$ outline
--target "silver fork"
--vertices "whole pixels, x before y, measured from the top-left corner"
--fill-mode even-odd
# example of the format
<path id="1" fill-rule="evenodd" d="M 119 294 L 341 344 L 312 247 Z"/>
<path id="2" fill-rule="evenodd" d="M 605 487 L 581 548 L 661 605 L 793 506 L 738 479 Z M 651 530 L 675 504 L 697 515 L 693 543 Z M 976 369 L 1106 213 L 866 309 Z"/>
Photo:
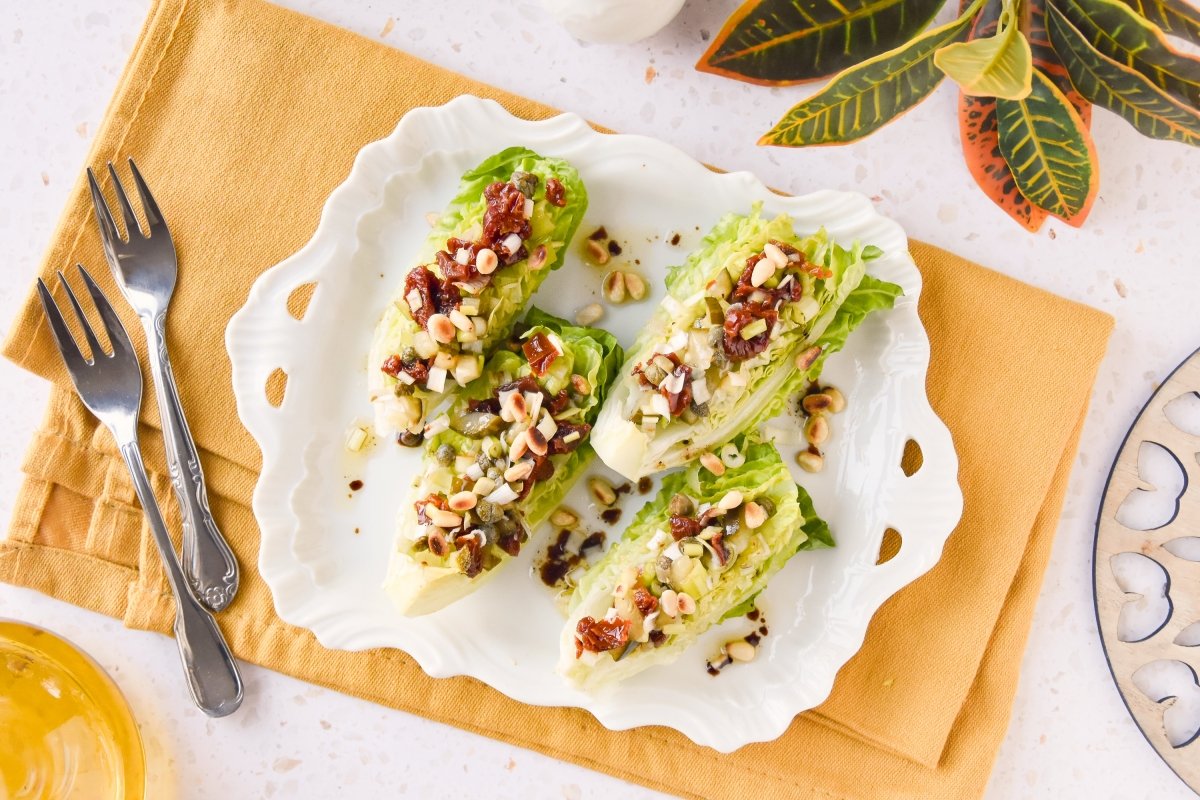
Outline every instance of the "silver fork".
<path id="1" fill-rule="evenodd" d="M 148 224 L 148 231 L 143 234 L 131 204 L 111 162 L 108 167 L 129 240 L 123 239 L 91 169 L 87 170 L 94 208 L 106 258 L 120 289 L 141 320 L 146 334 L 151 367 L 162 424 L 169 473 L 182 511 L 182 559 L 184 572 L 199 599 L 216 612 L 227 606 L 238 589 L 239 573 L 236 558 L 212 518 L 200 460 L 180 403 L 167 348 L 165 332 L 167 311 L 177 279 L 177 258 L 171 235 L 154 199 L 132 159 L 128 161 Z"/>
<path id="2" fill-rule="evenodd" d="M 242 684 L 238 668 L 211 614 L 196 599 L 185 580 L 143 465 L 137 435 L 137 423 L 143 389 L 141 371 L 129 337 L 104 295 L 83 267 L 77 266 L 105 328 L 113 353 L 106 354 L 62 272 L 57 274 L 73 308 L 92 356 L 84 358 L 46 284 L 39 278 L 38 291 L 53 334 L 76 390 L 88 409 L 112 432 L 133 480 L 135 490 L 147 518 L 176 601 L 175 636 L 185 668 L 189 689 L 195 704 L 210 716 L 219 717 L 234 712 L 242 702 Z"/>

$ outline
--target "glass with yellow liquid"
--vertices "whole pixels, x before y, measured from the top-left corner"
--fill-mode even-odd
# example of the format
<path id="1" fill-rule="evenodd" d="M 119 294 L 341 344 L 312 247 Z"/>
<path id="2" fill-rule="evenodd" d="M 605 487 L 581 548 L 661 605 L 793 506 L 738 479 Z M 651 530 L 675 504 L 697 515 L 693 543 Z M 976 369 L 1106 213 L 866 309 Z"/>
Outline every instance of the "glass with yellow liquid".
<path id="1" fill-rule="evenodd" d="M 145 796 L 144 755 L 138 730 L 122 694 L 98 664 L 66 641 L 45 630 L 19 622 L 0 620 L 0 800 L 140 800 Z"/>

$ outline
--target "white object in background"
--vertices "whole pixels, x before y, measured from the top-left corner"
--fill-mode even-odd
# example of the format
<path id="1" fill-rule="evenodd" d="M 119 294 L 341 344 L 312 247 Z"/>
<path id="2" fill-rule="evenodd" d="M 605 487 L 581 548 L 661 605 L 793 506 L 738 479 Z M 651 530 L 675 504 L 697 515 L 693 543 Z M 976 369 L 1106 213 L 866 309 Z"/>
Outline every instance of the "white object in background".
<path id="1" fill-rule="evenodd" d="M 650 37 L 669 24 L 683 6 L 685 0 L 542 0 L 542 5 L 552 17 L 576 38 L 590 42 L 608 44 L 628 44 Z"/>
<path id="2" fill-rule="evenodd" d="M 467 674 L 528 705 L 584 707 L 611 729 L 663 724 L 721 752 L 779 736 L 797 714 L 826 700 L 838 669 L 860 648 L 871 617 L 886 599 L 934 565 L 963 508 L 953 444 L 925 395 L 930 346 L 916 310 L 921 283 L 900 225 L 878 214 L 862 194 L 826 191 L 791 197 L 776 195 L 749 172 L 715 173 L 675 148 L 645 136 L 601 134 L 571 113 L 536 122 L 517 119 L 494 102 L 463 95 L 442 107 L 411 110 L 389 137 L 362 148 L 348 179 L 328 199 L 316 235 L 302 250 L 260 277 L 226 331 L 239 414 L 263 451 L 263 467 L 252 505 L 262 531 L 259 568 L 283 621 L 311 630 L 325 647 L 353 650 L 392 646 L 408 652 L 433 678 Z M 826 366 L 825 377 L 851 400 L 826 453 L 830 467 L 818 476 L 795 470 L 838 539 L 838 547 L 794 557 L 761 597 L 773 631 L 755 661 L 714 682 L 703 661 L 746 624 L 734 620 L 711 630 L 673 666 L 648 669 L 609 693 L 588 694 L 568 686 L 555 673 L 562 619 L 550 592 L 528 574 L 533 555 L 545 544 L 534 539 L 486 588 L 436 613 L 414 618 L 401 617 L 382 590 L 400 488 L 408 486 L 419 466 L 420 453 L 385 442 L 353 455 L 344 450 L 345 425 L 372 413 L 363 386 L 370 335 L 408 264 L 404 258 L 429 230 L 423 214 L 454 194 L 460 175 L 483 158 L 515 143 L 572 162 L 588 187 L 589 207 L 580 236 L 603 224 L 624 243 L 623 260 L 638 260 L 649 276 L 647 301 L 609 307 L 604 324 L 628 345 L 664 294 L 661 278 L 725 212 L 763 203 L 765 214 L 788 212 L 801 232 L 825 226 L 837 241 L 875 243 L 885 254 L 871 263 L 870 272 L 905 288 L 894 310 L 872 315 Z M 533 303 L 565 318 L 597 297 L 601 271 L 584 264 L 573 246 L 562 269 L 549 276 Z M 318 284 L 303 320 L 294 319 L 286 304 L 291 291 L 309 282 Z M 596 461 L 565 500 L 571 508 L 588 509 L 587 473 L 616 477 Z M 920 443 L 925 463 L 912 477 L 900 471 L 902 450 L 909 437 Z M 270 406 L 262 388 L 277 367 L 289 377 L 280 407 Z M 905 538 L 897 556 L 876 565 L 884 530 L 890 526 Z M 643 498 L 636 494 L 626 502 L 626 520 Z M 363 480 L 360 491 L 347 492 L 349 480 Z"/>

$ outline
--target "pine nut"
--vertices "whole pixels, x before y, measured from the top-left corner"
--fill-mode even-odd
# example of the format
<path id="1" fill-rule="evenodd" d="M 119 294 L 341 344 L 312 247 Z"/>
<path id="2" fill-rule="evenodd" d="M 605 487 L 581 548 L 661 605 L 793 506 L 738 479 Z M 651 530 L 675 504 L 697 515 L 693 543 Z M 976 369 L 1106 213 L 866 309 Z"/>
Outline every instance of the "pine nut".
<path id="1" fill-rule="evenodd" d="M 729 511 L 741 505 L 743 501 L 743 496 L 741 492 L 737 490 L 731 490 L 724 495 L 717 504 L 717 507 L 722 510 Z"/>
<path id="2" fill-rule="evenodd" d="M 543 244 L 538 246 L 528 260 L 528 266 L 530 270 L 537 271 L 545 267 L 548 262 L 548 251 L 546 246 Z"/>
<path id="3" fill-rule="evenodd" d="M 610 258 L 610 254 L 606 246 L 597 240 L 588 239 L 586 243 L 586 253 L 595 264 L 599 265 L 603 265 L 607 264 Z"/>
<path id="4" fill-rule="evenodd" d="M 473 332 L 474 328 L 473 324 L 470 318 L 464 314 L 458 309 L 453 309 L 449 315 L 449 319 L 454 326 L 459 330 L 465 332 Z"/>
<path id="5" fill-rule="evenodd" d="M 581 308 L 577 313 L 575 317 L 577 324 L 585 326 L 590 325 L 600 320 L 604 313 L 603 307 L 597 303 L 592 303 Z"/>
<path id="6" fill-rule="evenodd" d="M 625 272 L 624 277 L 625 285 L 629 298 L 635 301 L 639 301 L 645 298 L 647 293 L 647 289 L 645 281 L 639 276 L 630 272 Z"/>
<path id="7" fill-rule="evenodd" d="M 550 519 L 552 524 L 557 527 L 564 528 L 569 528 L 575 526 L 579 521 L 578 516 L 571 510 L 565 507 L 558 507 L 551 515 Z"/>
<path id="8" fill-rule="evenodd" d="M 537 456 L 546 456 L 548 449 L 548 442 L 544 433 L 538 427 L 532 427 L 527 430 L 526 434 L 529 450 Z"/>
<path id="9" fill-rule="evenodd" d="M 439 313 L 435 313 L 429 317 L 426 328 L 435 341 L 442 343 L 448 343 L 454 341 L 456 334 L 456 328 L 449 318 L 445 315 Z"/>
<path id="10" fill-rule="evenodd" d="M 596 501 L 602 505 L 606 506 L 610 506 L 616 501 L 616 493 L 612 486 L 602 478 L 594 477 L 588 480 L 589 490 Z"/>
<path id="11" fill-rule="evenodd" d="M 591 387 L 589 382 L 582 375 L 574 374 L 571 377 L 572 388 L 581 396 L 587 396 L 591 394 Z"/>
<path id="12" fill-rule="evenodd" d="M 525 480 L 533 470 L 533 463 L 529 461 L 521 461 L 506 470 L 503 474 L 504 480 L 509 483 Z"/>
<path id="13" fill-rule="evenodd" d="M 478 496 L 485 496 L 491 493 L 496 487 L 496 482 L 491 478 L 485 476 L 478 479 L 472 488 L 472 492 Z"/>
<path id="14" fill-rule="evenodd" d="M 602 287 L 603 296 L 611 303 L 618 304 L 624 302 L 626 295 L 626 286 L 625 277 L 623 273 L 619 271 L 613 271 L 606 274 L 603 280 Z"/>
<path id="15" fill-rule="evenodd" d="M 498 258 L 496 253 L 487 247 L 479 251 L 476 257 L 476 267 L 479 272 L 484 275 L 492 274 L 498 268 Z"/>
<path id="16" fill-rule="evenodd" d="M 457 528 L 462 524 L 462 517 L 454 512 L 429 506 L 426 506 L 425 510 L 427 518 L 437 527 L 449 530 Z"/>
<path id="17" fill-rule="evenodd" d="M 680 614 L 693 614 L 696 609 L 696 602 L 689 594 L 682 592 L 678 594 L 678 608 Z"/>
<path id="18" fill-rule="evenodd" d="M 813 346 L 802 352 L 797 355 L 795 361 L 795 365 L 798 370 L 804 371 L 808 370 L 820 355 L 822 351 L 821 346 Z"/>
<path id="19" fill-rule="evenodd" d="M 824 464 L 823 456 L 817 453 L 813 453 L 805 450 L 799 452 L 796 456 L 796 462 L 803 470 L 809 473 L 817 473 L 822 471 Z"/>
<path id="20" fill-rule="evenodd" d="M 659 598 L 659 607 L 661 611 L 669 617 L 674 618 L 678 616 L 680 608 L 679 600 L 679 596 L 674 590 L 666 589 Z"/>
<path id="21" fill-rule="evenodd" d="M 748 502 L 743 509 L 743 515 L 746 526 L 750 529 L 757 529 L 766 521 L 767 517 L 766 511 L 757 502 Z"/>
<path id="22" fill-rule="evenodd" d="M 725 465 L 718 456 L 712 453 L 705 453 L 700 456 L 700 462 L 702 466 L 715 476 L 720 476 L 724 474 L 726 470 Z"/>
<path id="23" fill-rule="evenodd" d="M 814 446 L 818 446 L 828 440 L 830 431 L 828 422 L 825 416 L 821 414 L 817 414 L 809 418 L 805 426 L 804 433 L 807 441 Z"/>
<path id="24" fill-rule="evenodd" d="M 764 246 L 763 253 L 766 259 L 771 261 L 777 268 L 785 267 L 788 263 L 788 257 L 783 250 L 773 243 L 769 242 Z"/>
<path id="25" fill-rule="evenodd" d="M 469 510 L 475 507 L 477 501 L 477 497 L 475 493 L 470 491 L 464 491 L 454 494 L 448 498 L 448 504 L 451 510 L 460 512 Z"/>
<path id="26" fill-rule="evenodd" d="M 528 449 L 528 438 L 525 431 L 520 431 L 514 438 L 509 451 L 509 460 L 516 463 L 525 453 Z"/>
<path id="27" fill-rule="evenodd" d="M 802 407 L 805 412 L 809 414 L 816 414 L 823 411 L 830 410 L 832 405 L 832 398 L 827 394 L 823 392 L 805 396 L 802 401 Z"/>
<path id="28" fill-rule="evenodd" d="M 752 271 L 751 280 L 751 285 L 755 287 L 761 287 L 767 280 L 773 276 L 776 270 L 776 265 L 768 258 L 763 258 L 756 263 Z"/>
<path id="29" fill-rule="evenodd" d="M 731 660 L 744 663 L 753 661 L 756 655 L 756 648 L 748 642 L 743 639 L 729 642 L 725 645 L 725 651 Z"/>
<path id="30" fill-rule="evenodd" d="M 826 387 L 822 393 L 830 398 L 830 402 L 829 411 L 834 414 L 839 413 L 845 409 L 846 405 L 846 400 L 844 396 L 839 390 L 834 387 Z"/>

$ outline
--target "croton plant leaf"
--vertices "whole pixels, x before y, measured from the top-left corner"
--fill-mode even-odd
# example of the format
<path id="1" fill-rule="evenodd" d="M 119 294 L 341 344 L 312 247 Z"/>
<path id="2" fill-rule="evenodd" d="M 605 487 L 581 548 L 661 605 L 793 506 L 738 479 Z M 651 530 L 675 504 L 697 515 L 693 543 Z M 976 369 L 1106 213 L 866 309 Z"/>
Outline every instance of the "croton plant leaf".
<path id="1" fill-rule="evenodd" d="M 1097 159 L 1092 139 L 1071 103 L 1045 74 L 1034 70 L 1031 94 L 1020 100 L 998 99 L 996 105 L 999 147 L 1022 194 L 1039 207 L 1067 221 L 1084 218 L 1093 202 L 1098 185 Z"/>
<path id="2" fill-rule="evenodd" d="M 1200 9 L 1193 5 L 1187 0 L 1123 0 L 1123 2 L 1147 20 L 1167 32 L 1189 40 L 1196 44 L 1200 44 Z"/>
<path id="3" fill-rule="evenodd" d="M 958 108 L 960 136 L 965 162 L 972 176 L 981 189 L 993 202 L 1027 230 L 1038 231 L 1051 214 L 1035 205 L 1023 195 L 999 147 L 995 98 L 968 95 L 960 92 Z M 1044 0 L 1029 0 L 1030 22 L 1027 35 L 1035 65 L 1040 72 L 1052 81 L 1074 107 L 1084 127 L 1090 128 L 1091 104 L 1076 91 L 1070 81 L 1065 68 L 1051 46 L 1043 23 Z M 970 34 L 971 39 L 986 37 L 995 33 L 1003 5 L 1001 0 L 988 0 L 977 16 Z M 1081 225 L 1085 216 L 1078 216 L 1068 221 L 1074 225 Z"/>
<path id="4" fill-rule="evenodd" d="M 1171 47 L 1157 27 L 1147 22 L 1119 0 L 1052 0 L 1055 6 L 1099 52 L 1150 79 L 1156 86 L 1195 107 L 1200 106 L 1200 60 L 1184 54 Z"/>
<path id="5" fill-rule="evenodd" d="M 941 47 L 964 38 L 983 0 L 974 0 L 965 12 L 952 22 L 921 34 L 904 45 L 870 59 L 840 73 L 823 89 L 794 107 L 759 140 L 759 144 L 785 146 L 844 143 L 862 138 L 877 130 L 918 104 L 937 87 L 944 75 L 933 63 L 934 53 Z"/>
<path id="6" fill-rule="evenodd" d="M 784 85 L 827 77 L 854 64 L 905 43 L 931 21 L 946 0 L 747 0 L 727 21 L 697 65 L 697 69 L 757 84 Z"/>
<path id="7" fill-rule="evenodd" d="M 1016 0 L 1005 0 L 996 30 L 987 36 L 976 36 L 967 41 L 949 44 L 936 52 L 934 58 L 935 65 L 959 85 L 964 94 L 1012 99 L 1022 99 L 1030 93 L 1032 76 L 1032 56 L 1030 46 L 1024 35 L 1018 28 L 1016 16 Z"/>
<path id="8" fill-rule="evenodd" d="M 1073 84 L 1091 102 L 1119 114 L 1137 130 L 1148 137 L 1176 141 L 1192 145 L 1200 145 L 1200 113 L 1159 88 L 1138 72 L 1106 56 L 1090 44 L 1082 33 L 1053 4 L 1046 7 L 1047 27 L 1051 41 L 1067 68 Z"/>

